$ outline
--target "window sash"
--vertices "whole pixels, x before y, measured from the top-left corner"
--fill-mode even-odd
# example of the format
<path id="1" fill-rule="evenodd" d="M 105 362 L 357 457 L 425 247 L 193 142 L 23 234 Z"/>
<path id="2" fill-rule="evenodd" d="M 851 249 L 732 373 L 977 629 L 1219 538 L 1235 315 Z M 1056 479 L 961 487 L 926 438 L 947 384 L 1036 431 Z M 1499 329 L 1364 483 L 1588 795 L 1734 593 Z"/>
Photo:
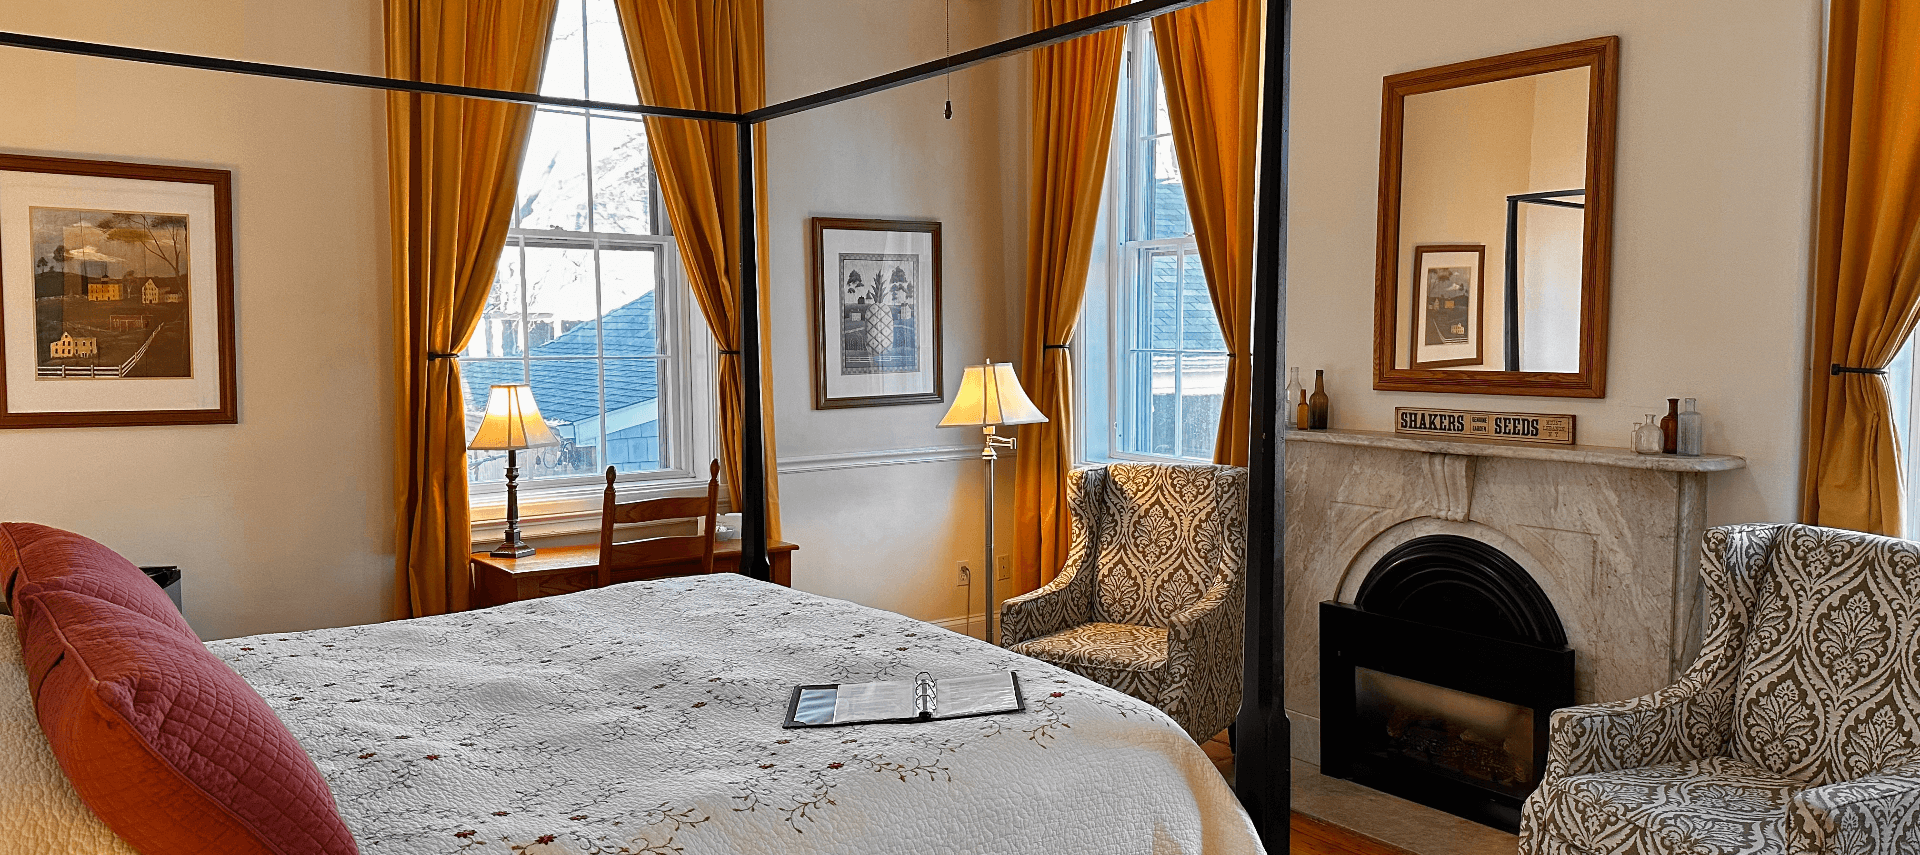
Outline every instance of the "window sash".
<path id="1" fill-rule="evenodd" d="M 507 252 L 521 252 L 519 297 L 520 341 L 517 356 L 465 357 L 463 363 L 518 363 L 522 378 L 530 378 L 535 362 L 593 361 L 597 363 L 597 467 L 605 466 L 609 449 L 606 367 L 609 362 L 650 360 L 656 362 L 656 401 L 682 404 L 657 408 L 660 452 L 658 469 L 617 472 L 616 482 L 673 480 L 701 477 L 705 470 L 699 463 L 716 445 L 710 420 L 704 431 L 695 425 L 696 414 L 710 409 L 713 359 L 711 342 L 696 350 L 699 330 L 680 269 L 677 244 L 672 237 L 541 230 L 509 229 Z M 527 275 L 526 248 L 595 249 L 594 306 L 596 319 L 604 318 L 606 310 L 599 266 L 599 251 L 653 250 L 656 254 L 655 305 L 655 353 L 607 355 L 604 334 L 596 336 L 595 355 L 536 356 L 525 340 L 531 308 L 524 280 Z M 604 485 L 604 475 L 593 473 L 574 476 L 547 477 L 520 483 L 522 492 L 565 491 L 585 485 Z M 469 482 L 474 495 L 504 493 L 504 481 Z"/>
<path id="2" fill-rule="evenodd" d="M 1089 435 L 1081 438 L 1081 459 L 1089 459 L 1088 451 L 1100 459 L 1192 462 L 1200 457 L 1180 454 L 1188 445 L 1186 384 L 1190 357 L 1225 358 L 1225 348 L 1188 347 L 1188 290 L 1206 287 L 1189 274 L 1199 270 L 1197 238 L 1192 234 L 1154 237 L 1152 194 L 1156 151 L 1171 139 L 1171 130 L 1158 121 L 1159 77 L 1149 27 L 1136 25 L 1129 29 L 1128 48 L 1118 101 L 1128 112 L 1116 125 L 1114 150 L 1122 155 L 1109 165 L 1107 222 L 1118 225 L 1108 233 L 1104 331 L 1093 324 L 1082 324 L 1081 336 L 1102 335 L 1107 365 L 1081 364 L 1081 377 L 1106 376 L 1105 448 L 1095 450 Z M 1150 261 L 1156 255 L 1176 258 L 1172 346 L 1163 346 L 1152 341 Z M 1171 358 L 1173 388 L 1172 455 L 1139 450 L 1152 447 L 1153 357 Z M 1087 389 L 1077 392 L 1083 413 L 1089 411 Z M 1088 430 L 1100 429 L 1089 421 Z"/>

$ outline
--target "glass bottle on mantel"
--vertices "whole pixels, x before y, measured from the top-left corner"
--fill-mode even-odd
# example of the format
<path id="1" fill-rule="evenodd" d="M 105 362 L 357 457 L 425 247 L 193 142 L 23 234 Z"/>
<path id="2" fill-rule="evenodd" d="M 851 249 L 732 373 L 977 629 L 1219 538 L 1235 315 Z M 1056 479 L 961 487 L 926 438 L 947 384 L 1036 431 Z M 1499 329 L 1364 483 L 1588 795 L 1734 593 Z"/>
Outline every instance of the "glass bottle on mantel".
<path id="1" fill-rule="evenodd" d="M 1324 389 L 1324 370 L 1317 369 L 1313 392 L 1309 399 L 1310 420 L 1309 427 L 1315 430 L 1326 430 L 1329 425 L 1329 400 Z"/>
<path id="2" fill-rule="evenodd" d="M 1679 398 L 1668 399 L 1669 409 L 1668 414 L 1660 419 L 1659 426 L 1663 435 L 1662 452 L 1670 454 L 1677 453 L 1678 437 Z"/>
<path id="3" fill-rule="evenodd" d="M 1703 430 L 1702 417 L 1697 408 L 1697 398 L 1685 398 L 1677 418 L 1677 434 L 1676 453 L 1682 456 L 1699 457 L 1703 452 Z"/>
<path id="4" fill-rule="evenodd" d="M 1295 409 L 1294 422 L 1297 429 L 1305 430 L 1309 428 L 1310 422 L 1310 406 L 1307 393 L 1303 386 L 1298 393 L 1298 401 Z"/>
<path id="5" fill-rule="evenodd" d="M 1290 404 L 1304 399 L 1305 391 L 1300 379 L 1300 368 L 1293 366 L 1290 370 L 1290 378 L 1286 390 L 1286 401 Z M 1287 427 L 1293 429 L 1305 428 L 1305 424 L 1298 419 L 1298 407 L 1288 407 L 1286 415 Z"/>
<path id="6" fill-rule="evenodd" d="M 1632 446 L 1634 451 L 1641 454 L 1660 454 L 1663 442 L 1663 433 L 1655 421 L 1656 415 L 1647 413 L 1645 423 L 1636 426 L 1632 434 Z"/>

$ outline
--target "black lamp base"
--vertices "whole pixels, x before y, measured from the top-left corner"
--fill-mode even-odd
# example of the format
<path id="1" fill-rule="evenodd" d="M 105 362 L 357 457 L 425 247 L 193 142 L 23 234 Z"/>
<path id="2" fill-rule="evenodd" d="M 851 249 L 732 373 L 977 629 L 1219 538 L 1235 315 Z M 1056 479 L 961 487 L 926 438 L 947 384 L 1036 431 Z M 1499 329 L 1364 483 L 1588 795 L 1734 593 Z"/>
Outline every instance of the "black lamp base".
<path id="1" fill-rule="evenodd" d="M 519 539 L 516 532 L 487 554 L 492 557 L 511 558 L 519 558 L 534 555 L 537 550 Z"/>
<path id="2" fill-rule="evenodd" d="M 509 558 L 520 558 L 534 555 L 537 551 L 522 540 L 518 526 L 517 479 L 518 471 L 516 450 L 509 448 L 506 472 L 507 498 L 507 526 L 504 532 L 502 543 L 488 553 L 490 557 Z"/>

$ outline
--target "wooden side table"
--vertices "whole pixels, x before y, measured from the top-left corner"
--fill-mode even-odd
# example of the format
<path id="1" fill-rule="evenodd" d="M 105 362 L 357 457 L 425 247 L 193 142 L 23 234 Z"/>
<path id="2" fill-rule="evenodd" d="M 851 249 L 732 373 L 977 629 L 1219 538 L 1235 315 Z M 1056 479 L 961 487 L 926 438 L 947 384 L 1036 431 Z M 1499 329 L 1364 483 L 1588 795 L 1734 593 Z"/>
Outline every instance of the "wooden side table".
<path id="1" fill-rule="evenodd" d="M 589 589 L 594 585 L 599 561 L 599 549 L 596 543 L 581 546 L 542 548 L 534 555 L 516 559 L 493 557 L 484 552 L 472 553 L 470 559 L 475 588 L 475 607 L 484 607 Z M 611 579 L 616 583 L 700 574 L 700 562 L 681 560 L 619 571 Z M 784 541 L 773 541 L 768 546 L 772 582 L 790 587 L 791 556 L 798 546 Z M 739 572 L 740 540 L 715 543 L 714 572 Z"/>

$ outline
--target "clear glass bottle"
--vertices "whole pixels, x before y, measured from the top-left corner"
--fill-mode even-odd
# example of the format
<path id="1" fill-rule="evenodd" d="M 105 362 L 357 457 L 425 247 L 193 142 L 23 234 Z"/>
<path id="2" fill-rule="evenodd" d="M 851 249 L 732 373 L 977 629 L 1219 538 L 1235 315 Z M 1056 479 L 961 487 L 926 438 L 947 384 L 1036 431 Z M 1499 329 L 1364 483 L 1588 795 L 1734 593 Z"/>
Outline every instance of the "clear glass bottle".
<path id="1" fill-rule="evenodd" d="M 1702 417 L 1697 408 L 1697 398 L 1685 398 L 1677 418 L 1678 430 L 1676 453 L 1682 456 L 1700 456 L 1703 452 L 1703 430 Z"/>
<path id="2" fill-rule="evenodd" d="M 1286 393 L 1286 400 L 1289 404 L 1301 400 L 1304 394 L 1304 388 L 1300 379 L 1300 367 L 1291 367 L 1290 372 L 1290 377 Z M 1297 416 L 1297 408 L 1293 406 L 1283 407 L 1286 412 L 1287 427 L 1291 429 L 1305 429 L 1305 424 L 1299 423 Z"/>
<path id="3" fill-rule="evenodd" d="M 1632 437 L 1632 446 L 1634 451 L 1641 454 L 1657 454 L 1662 453 L 1664 434 L 1660 427 L 1656 422 L 1657 415 L 1647 414 L 1645 423 L 1635 426 Z"/>

